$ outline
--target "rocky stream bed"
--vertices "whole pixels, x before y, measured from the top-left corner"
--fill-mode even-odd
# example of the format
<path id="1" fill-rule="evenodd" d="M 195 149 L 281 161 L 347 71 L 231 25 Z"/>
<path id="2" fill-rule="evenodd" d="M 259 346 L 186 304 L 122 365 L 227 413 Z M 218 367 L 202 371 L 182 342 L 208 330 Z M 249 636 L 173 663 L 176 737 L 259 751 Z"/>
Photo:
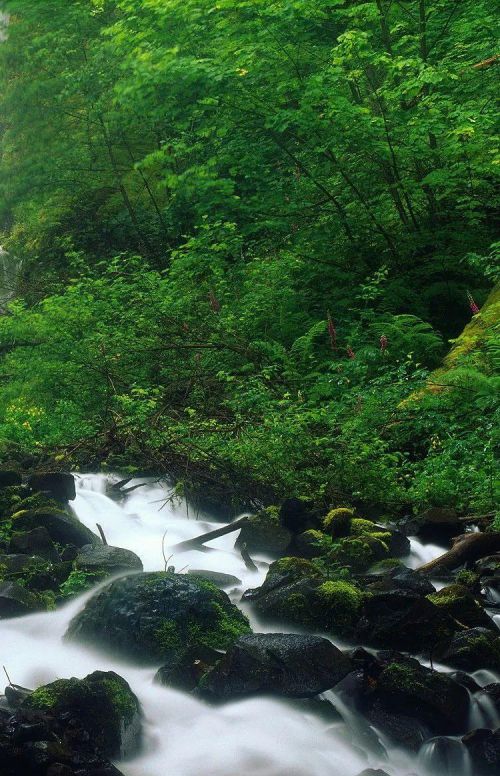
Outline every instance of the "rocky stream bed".
<path id="1" fill-rule="evenodd" d="M 492 776 L 500 771 L 500 559 L 497 553 L 461 568 L 424 574 L 414 570 L 442 554 L 459 528 L 457 516 L 441 510 L 393 526 L 344 509 L 332 510 L 325 518 L 294 499 L 253 516 L 237 533 L 227 533 L 205 544 L 185 546 L 186 541 L 225 525 L 216 516 L 194 512 L 183 502 L 171 501 L 169 484 L 152 479 L 121 482 L 119 476 L 46 474 L 22 479 L 14 472 L 0 472 L 0 657 L 6 673 L 6 690 L 0 702 L 0 774 L 6 776 L 280 776 Z M 348 558 L 352 574 L 348 577 L 340 570 Z"/>

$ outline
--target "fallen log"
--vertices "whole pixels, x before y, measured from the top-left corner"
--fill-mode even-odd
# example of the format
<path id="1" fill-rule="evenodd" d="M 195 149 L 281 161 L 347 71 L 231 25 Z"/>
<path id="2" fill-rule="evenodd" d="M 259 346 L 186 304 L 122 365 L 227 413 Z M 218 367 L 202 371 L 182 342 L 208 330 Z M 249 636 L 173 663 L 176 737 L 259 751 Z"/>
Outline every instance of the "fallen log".
<path id="1" fill-rule="evenodd" d="M 500 551 L 500 532 L 492 532 L 488 533 L 470 533 L 461 535 L 455 538 L 451 549 L 432 561 L 418 568 L 417 571 L 425 573 L 445 569 L 452 570 L 466 563 L 471 563 L 482 558 Z"/>
<path id="2" fill-rule="evenodd" d="M 247 522 L 248 517 L 243 517 L 219 529 L 213 530 L 192 539 L 186 540 L 175 545 L 169 548 L 173 555 L 175 554 L 195 549 L 207 549 L 202 546 L 207 542 L 238 530 Z"/>

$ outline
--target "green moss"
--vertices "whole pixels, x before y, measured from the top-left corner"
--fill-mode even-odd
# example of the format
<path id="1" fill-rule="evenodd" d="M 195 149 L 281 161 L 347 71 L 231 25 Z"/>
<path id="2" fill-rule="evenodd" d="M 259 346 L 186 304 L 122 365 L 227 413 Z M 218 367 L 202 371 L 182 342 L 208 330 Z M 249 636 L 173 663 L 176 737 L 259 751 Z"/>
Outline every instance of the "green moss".
<path id="1" fill-rule="evenodd" d="M 316 594 L 321 604 L 329 608 L 329 618 L 334 626 L 338 626 L 343 627 L 347 625 L 352 625 L 357 621 L 365 596 L 359 589 L 349 582 L 340 581 L 329 581 L 325 582 L 317 588 Z"/>
<path id="2" fill-rule="evenodd" d="M 331 510 L 326 516 L 323 521 L 323 527 L 325 532 L 334 538 L 339 538 L 348 536 L 351 530 L 351 526 L 354 516 L 354 510 L 342 507 Z"/>
<path id="3" fill-rule="evenodd" d="M 400 559 L 394 558 L 385 558 L 385 559 L 378 561 L 371 567 L 371 571 L 375 573 L 382 572 L 402 567 L 405 567 L 404 563 Z"/>
<path id="4" fill-rule="evenodd" d="M 286 575 L 292 581 L 301 577 L 316 576 L 318 572 L 314 565 L 310 560 L 294 557 L 286 557 L 273 562 L 269 568 L 269 575 L 271 576 L 275 574 L 280 575 Z"/>
<path id="5" fill-rule="evenodd" d="M 8 519 L 14 509 L 16 509 L 21 502 L 25 491 L 21 486 L 8 486 L 8 487 L 0 489 L 0 520 Z"/>
<path id="6" fill-rule="evenodd" d="M 356 572 L 361 572 L 367 570 L 373 562 L 380 559 L 376 555 L 366 539 L 356 538 L 347 538 L 342 540 L 333 547 L 330 556 L 331 561 L 343 567 L 347 567 Z"/>
<path id="7" fill-rule="evenodd" d="M 70 598 L 90 589 L 100 581 L 106 577 L 106 572 L 88 572 L 76 569 L 73 569 L 65 581 L 61 584 L 59 589 L 60 595 L 64 598 Z"/>
<path id="8" fill-rule="evenodd" d="M 137 711 L 137 705 L 136 700 L 127 686 L 124 681 L 120 681 L 117 679 L 107 678 L 102 680 L 101 684 L 106 690 L 112 703 L 113 707 L 124 720 L 126 723 L 130 723 L 134 717 Z"/>
<path id="9" fill-rule="evenodd" d="M 193 634 L 193 641 L 210 648 L 217 649 L 227 649 L 242 635 L 251 633 L 251 629 L 247 618 L 243 616 L 237 609 L 235 613 L 226 611 L 221 605 L 215 602 L 212 606 L 213 613 L 216 615 L 216 621 L 205 628 L 196 625 L 196 634 Z M 195 626 L 190 626 L 191 629 Z"/>
<path id="10" fill-rule="evenodd" d="M 176 651 L 183 648 L 184 644 L 177 625 L 173 620 L 165 620 L 155 632 L 155 639 L 160 649 L 165 652 Z"/>
<path id="11" fill-rule="evenodd" d="M 57 680 L 50 684 L 37 689 L 23 702 L 23 707 L 36 710 L 50 710 L 56 707 L 61 698 L 71 689 L 75 686 L 78 680 L 72 679 L 68 680 Z"/>
<path id="12" fill-rule="evenodd" d="M 411 666 L 398 663 L 390 663 L 384 671 L 384 685 L 389 686 L 393 686 L 399 690 L 411 692 L 415 686 L 415 671 Z"/>
<path id="13" fill-rule="evenodd" d="M 353 518 L 351 525 L 351 535 L 356 536 L 361 536 L 367 534 L 372 534 L 377 529 L 374 523 L 368 520 L 361 518 Z"/>
<path id="14" fill-rule="evenodd" d="M 20 499 L 16 506 L 16 511 L 33 510 L 37 511 L 50 509 L 51 510 L 61 510 L 61 504 L 55 500 L 41 493 L 36 493 L 22 499 Z"/>

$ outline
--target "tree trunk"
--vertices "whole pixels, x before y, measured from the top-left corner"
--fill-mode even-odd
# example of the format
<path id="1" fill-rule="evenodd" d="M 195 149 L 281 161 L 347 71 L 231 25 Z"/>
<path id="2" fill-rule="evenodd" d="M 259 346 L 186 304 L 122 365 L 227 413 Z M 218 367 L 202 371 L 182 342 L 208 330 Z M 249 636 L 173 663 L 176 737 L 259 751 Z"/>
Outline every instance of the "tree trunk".
<path id="1" fill-rule="evenodd" d="M 465 563 L 477 561 L 482 558 L 500 551 L 500 532 L 494 532 L 490 533 L 473 533 L 461 535 L 455 539 L 452 548 L 447 552 L 430 562 L 417 569 L 420 572 L 427 573 L 434 571 L 447 569 L 452 570 Z"/>
<path id="2" fill-rule="evenodd" d="M 238 530 L 247 522 L 248 517 L 243 517 L 219 529 L 214 530 L 189 540 L 184 541 L 169 548 L 173 555 L 175 554 L 195 549 L 201 549 L 203 545 L 207 542 Z"/>

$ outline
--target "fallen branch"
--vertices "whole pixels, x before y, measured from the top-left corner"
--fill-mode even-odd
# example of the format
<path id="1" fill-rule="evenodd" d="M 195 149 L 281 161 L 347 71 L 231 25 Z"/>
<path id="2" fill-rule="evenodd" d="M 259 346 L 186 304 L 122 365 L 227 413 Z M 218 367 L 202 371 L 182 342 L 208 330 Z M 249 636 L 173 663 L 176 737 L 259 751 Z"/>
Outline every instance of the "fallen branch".
<path id="1" fill-rule="evenodd" d="M 248 519 L 247 517 L 243 517 L 219 529 L 213 530 L 192 539 L 184 541 L 175 545 L 170 548 L 173 554 L 184 552 L 195 549 L 201 549 L 203 545 L 207 542 L 238 530 L 245 525 Z"/>
<path id="2" fill-rule="evenodd" d="M 98 530 L 104 545 L 108 547 L 108 543 L 102 527 L 100 524 L 96 523 Z"/>
<path id="3" fill-rule="evenodd" d="M 452 570 L 466 563 L 471 563 L 482 558 L 500 551 L 500 532 L 492 532 L 490 533 L 470 533 L 459 536 L 455 538 L 452 548 L 439 557 L 417 569 L 417 571 L 425 573 L 433 571 L 445 569 Z"/>
<path id="4" fill-rule="evenodd" d="M 246 569 L 253 571 L 257 571 L 258 569 L 256 565 L 252 559 L 248 551 L 246 543 L 243 543 L 240 549 L 241 556 L 245 563 Z"/>

